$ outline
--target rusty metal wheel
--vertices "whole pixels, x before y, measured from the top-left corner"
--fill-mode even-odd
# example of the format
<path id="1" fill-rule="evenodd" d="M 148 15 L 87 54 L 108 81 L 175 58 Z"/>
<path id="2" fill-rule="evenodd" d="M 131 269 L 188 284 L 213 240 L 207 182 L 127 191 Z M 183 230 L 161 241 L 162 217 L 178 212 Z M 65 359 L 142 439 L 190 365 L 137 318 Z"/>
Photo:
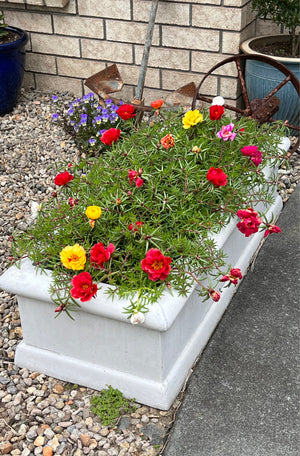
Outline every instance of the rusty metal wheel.
<path id="1" fill-rule="evenodd" d="M 279 100 L 275 95 L 283 86 L 289 82 L 291 82 L 295 89 L 299 98 L 300 95 L 300 83 L 296 76 L 283 64 L 271 58 L 260 55 L 249 55 L 239 54 L 225 59 L 220 62 L 211 68 L 201 80 L 194 95 L 192 105 L 192 109 L 195 109 L 196 101 L 199 100 L 206 102 L 211 103 L 213 98 L 201 95 L 201 89 L 203 84 L 206 80 L 214 71 L 227 64 L 235 61 L 235 63 L 241 87 L 242 95 L 245 106 L 244 110 L 228 104 L 224 104 L 224 107 L 246 117 L 251 116 L 260 123 L 269 122 L 273 121 L 272 117 L 278 110 Z M 242 63 L 247 60 L 256 60 L 264 62 L 276 68 L 284 75 L 283 80 L 270 91 L 262 100 L 258 99 L 250 101 L 248 95 L 245 81 L 242 69 Z M 300 130 L 299 126 L 287 124 L 287 127 L 297 130 Z M 300 141 L 300 135 L 297 141 L 293 148 L 293 150 L 299 147 Z"/>

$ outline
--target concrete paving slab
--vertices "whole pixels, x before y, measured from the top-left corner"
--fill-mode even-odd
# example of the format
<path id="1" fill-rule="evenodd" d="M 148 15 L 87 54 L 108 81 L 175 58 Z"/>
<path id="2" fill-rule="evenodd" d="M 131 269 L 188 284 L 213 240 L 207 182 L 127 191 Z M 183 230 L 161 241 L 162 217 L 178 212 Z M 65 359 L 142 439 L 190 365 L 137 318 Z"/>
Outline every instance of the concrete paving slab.
<path id="1" fill-rule="evenodd" d="M 299 396 L 296 385 L 296 380 L 299 373 L 299 310 L 300 220 L 300 186 L 299 184 L 282 211 L 277 224 L 282 228 L 282 233 L 269 235 L 255 261 L 254 270 L 249 272 L 241 284 L 228 309 L 206 348 L 189 381 L 185 398 L 172 431 L 169 443 L 163 456 L 298 456 L 300 452 Z"/>

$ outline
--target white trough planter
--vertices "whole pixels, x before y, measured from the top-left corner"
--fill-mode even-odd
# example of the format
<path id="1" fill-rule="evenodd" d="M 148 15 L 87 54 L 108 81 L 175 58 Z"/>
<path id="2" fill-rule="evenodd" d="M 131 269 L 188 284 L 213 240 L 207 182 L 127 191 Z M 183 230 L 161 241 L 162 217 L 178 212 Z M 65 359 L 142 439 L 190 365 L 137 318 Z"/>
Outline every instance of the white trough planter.
<path id="1" fill-rule="evenodd" d="M 17 295 L 23 331 L 23 340 L 16 349 L 15 364 L 62 380 L 87 386 L 99 390 L 109 385 L 122 391 L 125 396 L 159 409 L 168 409 L 178 394 L 193 364 L 204 348 L 227 307 L 236 289 L 233 285 L 223 290 L 221 299 L 218 303 L 211 300 L 203 302 L 194 289 L 186 298 L 166 292 L 160 301 L 151 306 L 144 323 L 139 326 L 133 326 L 122 311 L 127 300 L 109 299 L 104 293 L 86 303 L 81 303 L 81 311 L 74 315 L 75 321 L 70 320 L 65 313 L 55 319 L 54 306 L 48 291 L 52 275 L 37 273 L 29 260 L 24 260 L 19 270 L 15 265 L 8 269 L 0 278 L 0 287 L 9 292 Z M 247 238 L 236 229 L 237 220 L 232 220 L 218 235 L 214 236 L 218 246 L 228 255 L 228 263 L 245 273 L 264 234 L 259 232 Z M 268 208 L 267 218 L 277 217 L 282 208 L 282 199 L 277 195 L 274 204 Z M 261 203 L 255 208 L 263 213 L 266 209 Z"/>

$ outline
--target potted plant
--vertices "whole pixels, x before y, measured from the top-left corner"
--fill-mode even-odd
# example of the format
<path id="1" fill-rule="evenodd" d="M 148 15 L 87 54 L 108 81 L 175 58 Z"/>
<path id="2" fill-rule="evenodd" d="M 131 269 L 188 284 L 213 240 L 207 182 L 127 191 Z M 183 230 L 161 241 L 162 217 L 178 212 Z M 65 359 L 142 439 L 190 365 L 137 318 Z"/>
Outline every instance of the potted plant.
<path id="1" fill-rule="evenodd" d="M 252 119 L 233 120 L 226 115 L 220 99 L 208 111 L 168 112 L 162 115 L 156 102 L 153 120 L 138 127 L 134 124 L 135 106 L 123 104 L 113 117 L 118 127 L 103 128 L 107 121 L 107 107 L 100 106 L 91 94 L 67 107 L 66 117 L 84 137 L 86 125 L 93 140 L 101 128 L 100 141 L 105 147 L 97 159 L 91 152 L 97 144 L 92 140 L 87 158 L 81 157 L 77 163 L 65 164 L 55 178 L 56 189 L 52 198 L 41 207 L 34 222 L 25 233 L 14 233 L 12 237 L 14 264 L 0 279 L 0 287 L 18 296 L 24 341 L 17 347 L 15 364 L 59 378 L 99 389 L 108 384 L 121 390 L 124 395 L 158 408 L 168 409 L 180 390 L 195 360 L 205 346 L 228 304 L 262 238 L 270 233 L 281 231 L 273 222 L 282 208 L 282 200 L 276 193 L 276 164 L 286 152 L 289 143 L 282 145 L 283 128 L 266 125 L 260 126 Z"/>
<path id="2" fill-rule="evenodd" d="M 4 15 L 0 15 L 0 115 L 3 115 L 11 111 L 15 105 L 21 88 L 24 73 L 25 61 L 25 46 L 28 40 L 28 36 L 26 32 L 18 28 L 9 26 L 3 23 Z"/>
<path id="3" fill-rule="evenodd" d="M 284 64 L 299 80 L 300 74 L 299 35 L 296 28 L 300 26 L 299 14 L 300 10 L 298 0 L 253 0 L 252 5 L 253 10 L 257 12 L 257 16 L 265 20 L 270 19 L 276 24 L 284 27 L 288 30 L 288 34 L 284 35 L 271 35 L 252 37 L 241 44 L 241 49 L 243 53 L 250 55 L 257 55 L 270 57 L 278 62 Z M 272 89 L 280 84 L 285 77 L 281 71 L 265 62 L 254 60 L 250 60 L 246 61 L 245 75 L 247 90 L 250 100 L 257 99 L 263 99 Z M 276 119 L 288 120 L 288 124 L 299 125 L 299 95 L 291 83 L 287 83 L 275 94 L 280 100 L 279 112 L 273 117 Z M 300 134 L 295 129 L 293 134 Z"/>

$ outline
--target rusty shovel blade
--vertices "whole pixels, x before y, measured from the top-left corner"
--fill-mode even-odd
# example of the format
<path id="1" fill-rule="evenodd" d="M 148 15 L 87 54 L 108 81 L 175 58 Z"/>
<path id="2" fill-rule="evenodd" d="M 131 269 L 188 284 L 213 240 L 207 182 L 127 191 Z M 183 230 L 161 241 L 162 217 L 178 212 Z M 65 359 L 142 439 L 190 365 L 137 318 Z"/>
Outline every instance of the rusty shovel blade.
<path id="1" fill-rule="evenodd" d="M 85 81 L 85 85 L 100 97 L 104 99 L 108 98 L 108 94 L 120 91 L 123 86 L 123 82 L 119 72 L 116 64 L 114 64 L 91 76 Z"/>

